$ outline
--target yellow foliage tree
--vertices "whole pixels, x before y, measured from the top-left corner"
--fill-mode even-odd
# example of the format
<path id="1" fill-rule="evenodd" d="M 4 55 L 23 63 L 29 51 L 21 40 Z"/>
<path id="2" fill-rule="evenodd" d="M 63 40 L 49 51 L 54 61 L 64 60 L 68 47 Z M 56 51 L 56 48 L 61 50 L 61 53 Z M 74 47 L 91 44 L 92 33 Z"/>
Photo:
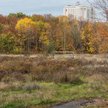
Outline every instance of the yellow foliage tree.
<path id="1" fill-rule="evenodd" d="M 40 40 L 43 44 L 48 46 L 49 44 L 49 36 L 50 32 L 49 34 L 50 30 L 50 25 L 48 23 L 41 21 L 40 21 L 36 23 L 37 30 L 37 34 L 38 34 Z"/>
<path id="2" fill-rule="evenodd" d="M 32 19 L 28 18 L 22 18 L 24 19 L 20 19 L 17 23 L 15 29 L 16 27 L 16 31 L 17 29 L 22 36 L 21 40 L 22 39 L 23 39 L 22 43 L 23 42 L 22 44 L 24 48 L 24 52 L 29 53 L 31 49 L 31 45 L 33 44 L 31 44 L 34 40 L 34 34 L 36 30 L 36 24 L 33 20 L 32 22 Z"/>
<path id="3" fill-rule="evenodd" d="M 81 34 L 82 43 L 84 48 L 84 51 L 88 53 L 95 53 L 96 50 L 94 46 L 94 41 L 95 37 L 94 34 L 95 36 L 94 32 L 93 25 L 94 24 L 87 22 L 82 29 Z"/>
<path id="4" fill-rule="evenodd" d="M 22 37 L 23 36 L 26 43 L 26 45 L 28 48 L 31 44 L 31 43 L 33 43 L 34 41 L 36 45 L 36 49 L 39 49 L 37 48 L 44 45 L 47 46 L 49 45 L 49 33 L 50 25 L 48 23 L 41 21 L 33 21 L 32 19 L 28 18 L 22 18 L 24 19 L 20 19 L 17 23 L 16 26 L 16 30 L 18 30 L 21 35 L 22 33 Z M 30 43 L 30 41 L 32 42 Z"/>
<path id="5" fill-rule="evenodd" d="M 24 32 L 25 34 L 25 32 L 34 30 L 35 27 L 36 29 L 36 24 L 33 20 L 32 22 L 32 19 L 28 18 L 24 18 L 24 19 L 19 20 L 16 25 L 16 29 L 21 32 Z"/>

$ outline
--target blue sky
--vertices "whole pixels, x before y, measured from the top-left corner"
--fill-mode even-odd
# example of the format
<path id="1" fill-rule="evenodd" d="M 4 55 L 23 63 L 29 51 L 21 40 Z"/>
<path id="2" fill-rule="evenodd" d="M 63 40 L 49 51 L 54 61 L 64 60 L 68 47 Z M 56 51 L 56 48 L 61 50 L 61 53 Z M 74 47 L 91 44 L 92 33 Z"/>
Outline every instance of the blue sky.
<path id="1" fill-rule="evenodd" d="M 77 0 L 5 0 L 0 0 L 0 14 L 6 15 L 10 13 L 22 12 L 28 14 L 28 15 L 37 14 L 49 14 L 51 13 L 53 15 L 62 15 L 63 13 L 63 8 L 65 5 L 72 4 L 76 3 L 77 1 Z M 86 2 L 86 0 L 82 0 L 78 0 L 81 4 L 85 4 Z"/>

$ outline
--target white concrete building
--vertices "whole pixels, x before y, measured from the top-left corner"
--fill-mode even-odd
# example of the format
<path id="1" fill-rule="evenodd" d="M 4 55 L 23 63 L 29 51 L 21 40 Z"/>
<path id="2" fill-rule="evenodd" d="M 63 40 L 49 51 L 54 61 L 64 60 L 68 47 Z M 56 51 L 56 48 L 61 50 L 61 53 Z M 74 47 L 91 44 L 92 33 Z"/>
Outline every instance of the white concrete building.
<path id="1" fill-rule="evenodd" d="M 94 21 L 95 19 L 95 9 L 92 7 L 81 5 L 78 3 L 75 5 L 67 5 L 64 9 L 63 11 L 65 16 L 67 16 L 71 18 L 84 21 L 89 21 L 87 20 L 91 21 Z"/>

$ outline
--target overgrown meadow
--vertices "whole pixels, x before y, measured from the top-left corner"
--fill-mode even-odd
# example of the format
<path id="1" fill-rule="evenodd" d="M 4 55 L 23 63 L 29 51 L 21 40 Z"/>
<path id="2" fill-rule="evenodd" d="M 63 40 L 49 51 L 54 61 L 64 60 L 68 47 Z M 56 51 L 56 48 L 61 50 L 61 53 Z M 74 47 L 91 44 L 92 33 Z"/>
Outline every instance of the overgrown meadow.
<path id="1" fill-rule="evenodd" d="M 8 57 L 4 56 L 0 57 L 0 108 L 52 108 L 54 105 L 66 102 L 85 99 L 85 100 L 98 99 L 103 99 L 107 100 L 108 98 L 108 65 L 107 58 L 104 56 L 101 61 L 93 58 L 92 56 L 88 56 L 86 60 L 85 57 L 78 59 L 76 57 L 72 58 L 73 57 L 67 58 L 62 58 L 62 54 L 60 58 L 58 58 L 57 55 L 53 57 L 40 56 L 42 57 Z M 105 107 L 103 103 L 100 107 L 101 108 Z"/>

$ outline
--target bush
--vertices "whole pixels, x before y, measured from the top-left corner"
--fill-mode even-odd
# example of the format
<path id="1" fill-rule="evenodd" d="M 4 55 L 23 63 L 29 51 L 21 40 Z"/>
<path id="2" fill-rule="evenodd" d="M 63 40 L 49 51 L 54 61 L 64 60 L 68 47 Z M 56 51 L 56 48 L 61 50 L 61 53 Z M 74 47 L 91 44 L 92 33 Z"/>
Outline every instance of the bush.
<path id="1" fill-rule="evenodd" d="M 40 81 L 57 82 L 69 83 L 73 83 L 77 82 L 77 83 L 81 82 L 81 78 L 84 81 L 85 78 L 89 78 L 93 75 L 100 74 L 104 76 L 105 80 L 108 78 L 108 68 L 106 67 L 101 67 L 103 66 L 103 62 L 101 63 L 96 61 L 94 66 L 94 61 L 90 61 L 90 62 L 83 59 L 84 60 L 68 59 L 59 60 L 53 59 L 53 60 L 48 58 L 38 57 L 33 58 L 23 57 L 4 57 L 6 58 L 2 57 L 0 59 L 0 78 L 1 80 L 6 78 L 6 81 L 12 80 L 9 78 L 5 76 L 8 76 L 13 77 L 12 81 L 14 78 L 19 81 L 35 81 L 33 80 Z M 106 62 L 105 65 L 105 66 L 108 65 Z M 89 82 L 87 79 L 86 82 Z M 96 65 L 97 64 L 99 65 Z"/>
<path id="2" fill-rule="evenodd" d="M 13 53 L 15 48 L 16 48 L 15 41 L 14 37 L 13 37 L 9 34 L 4 34 L 0 35 L 0 53 Z"/>

